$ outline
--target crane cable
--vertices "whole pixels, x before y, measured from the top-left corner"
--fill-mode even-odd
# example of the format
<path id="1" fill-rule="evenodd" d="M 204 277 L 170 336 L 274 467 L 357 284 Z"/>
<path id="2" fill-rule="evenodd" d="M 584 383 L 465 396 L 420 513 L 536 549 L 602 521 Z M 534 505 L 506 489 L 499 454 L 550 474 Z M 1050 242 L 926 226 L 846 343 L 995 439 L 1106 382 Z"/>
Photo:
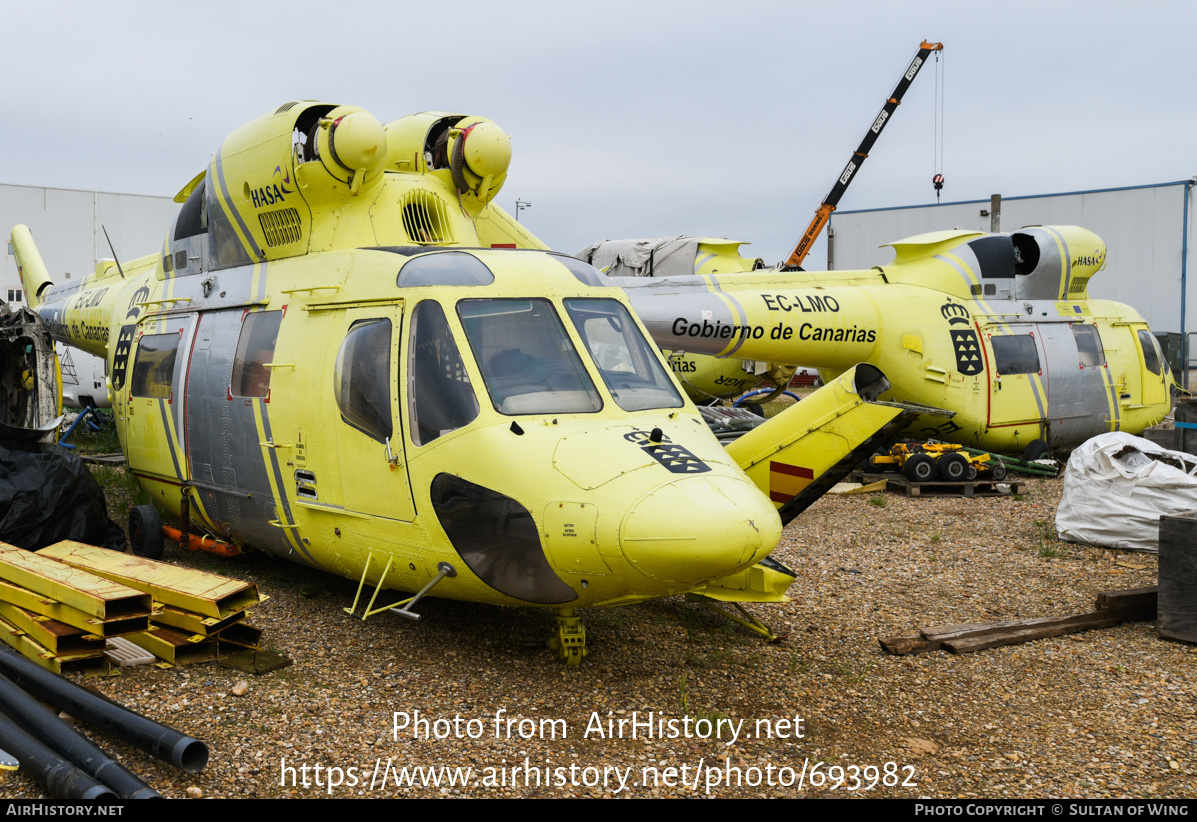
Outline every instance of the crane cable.
<path id="1" fill-rule="evenodd" d="M 935 90 L 933 166 L 933 183 L 938 204 L 940 198 L 941 190 L 945 182 L 943 174 L 943 127 L 944 69 L 946 62 L 941 64 L 941 57 L 942 51 L 936 51 L 935 56 Z"/>

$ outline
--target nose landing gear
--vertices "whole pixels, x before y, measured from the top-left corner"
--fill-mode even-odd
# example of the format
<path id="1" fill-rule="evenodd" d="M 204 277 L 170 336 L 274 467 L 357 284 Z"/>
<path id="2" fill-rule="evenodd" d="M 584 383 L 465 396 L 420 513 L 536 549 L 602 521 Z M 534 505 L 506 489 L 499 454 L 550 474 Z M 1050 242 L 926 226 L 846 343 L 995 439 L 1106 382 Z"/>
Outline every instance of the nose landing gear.
<path id="1" fill-rule="evenodd" d="M 548 640 L 548 645 L 566 665 L 573 666 L 579 665 L 587 654 L 585 629 L 581 619 L 573 609 L 561 609 L 556 612 L 556 616 L 558 628 L 557 635 Z"/>

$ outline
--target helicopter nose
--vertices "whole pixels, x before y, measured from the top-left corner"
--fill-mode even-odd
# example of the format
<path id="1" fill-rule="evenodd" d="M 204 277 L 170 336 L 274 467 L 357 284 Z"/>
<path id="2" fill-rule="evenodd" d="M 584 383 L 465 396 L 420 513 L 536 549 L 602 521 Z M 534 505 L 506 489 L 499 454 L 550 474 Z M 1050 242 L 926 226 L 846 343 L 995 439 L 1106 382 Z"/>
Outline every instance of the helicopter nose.
<path id="1" fill-rule="evenodd" d="M 751 483 L 728 477 L 685 477 L 658 488 L 638 501 L 625 518 L 620 530 L 620 543 L 625 558 L 640 572 L 659 580 L 695 584 L 728 574 L 761 560 L 775 548 L 780 538 L 782 525 L 774 507 Z"/>

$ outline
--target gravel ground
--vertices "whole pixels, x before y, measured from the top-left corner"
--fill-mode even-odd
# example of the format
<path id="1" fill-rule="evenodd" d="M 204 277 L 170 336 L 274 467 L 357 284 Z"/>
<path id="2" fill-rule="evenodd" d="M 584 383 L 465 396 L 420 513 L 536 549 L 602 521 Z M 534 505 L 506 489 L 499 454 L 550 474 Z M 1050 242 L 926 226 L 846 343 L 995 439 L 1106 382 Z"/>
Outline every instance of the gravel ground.
<path id="1" fill-rule="evenodd" d="M 164 670 L 144 666 L 87 685 L 209 743 L 212 758 L 204 774 L 191 778 L 109 739 L 99 742 L 167 797 L 219 797 L 564 796 L 1178 797 L 1197 796 L 1196 647 L 1158 639 L 1153 621 L 965 655 L 886 656 L 876 640 L 937 625 L 1070 614 L 1091 610 L 1097 591 L 1155 584 L 1156 558 L 1056 543 L 1052 526 L 1062 481 L 1030 480 L 1026 495 L 981 499 L 912 499 L 893 494 L 826 497 L 788 527 L 776 555 L 799 572 L 787 604 L 753 609 L 787 640 L 772 644 L 681 598 L 585 613 L 591 655 L 579 668 L 564 668 L 542 644 L 555 625 L 550 612 L 427 600 L 417 625 L 384 613 L 365 624 L 342 613 L 354 595 L 353 583 L 260 557 L 224 561 L 167 548 L 169 559 L 255 581 L 270 598 L 252 615 L 268 646 L 293 658 L 294 666 L 256 678 L 210 664 Z M 395 784 L 416 768 L 472 768 L 469 785 Z M 600 736 L 596 721 L 646 719 L 649 711 L 666 736 Z M 0 784 L 5 797 L 39 797 L 39 786 L 17 773 Z M 393 732 L 393 712 L 417 713 L 430 725 Z M 723 738 L 698 738 L 714 721 Z M 250 681 L 246 696 L 231 693 L 241 679 Z"/>

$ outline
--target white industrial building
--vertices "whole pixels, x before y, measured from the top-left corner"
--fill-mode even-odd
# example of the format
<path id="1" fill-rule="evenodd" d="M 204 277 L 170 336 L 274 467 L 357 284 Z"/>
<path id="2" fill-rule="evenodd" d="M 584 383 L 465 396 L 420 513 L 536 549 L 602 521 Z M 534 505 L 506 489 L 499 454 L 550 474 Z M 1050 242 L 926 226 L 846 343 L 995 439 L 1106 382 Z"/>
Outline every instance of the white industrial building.
<path id="1" fill-rule="evenodd" d="M 58 284 L 94 273 L 96 261 L 113 255 L 104 234 L 105 229 L 118 259 L 123 262 L 160 251 L 180 207 L 172 198 L 82 190 L 0 184 L 0 228 L 3 232 L 6 251 L 0 271 L 0 300 L 21 306 L 27 302 L 20 279 L 10 237 L 11 227 L 21 224 L 28 225 L 52 280 Z M 89 396 L 103 405 L 106 401 L 103 385 L 104 362 L 77 351 L 64 351 L 60 343 L 64 396 L 72 405 Z"/>
<path id="2" fill-rule="evenodd" d="M 0 227 L 3 231 L 6 251 L 0 275 L 0 299 L 17 303 L 25 302 L 9 235 L 13 226 L 20 224 L 28 225 L 53 281 L 62 282 L 94 272 L 96 260 L 113 257 L 104 234 L 105 229 L 121 262 L 159 251 L 179 209 L 171 197 L 151 196 L 83 190 L 0 184 Z"/>
<path id="3" fill-rule="evenodd" d="M 1078 225 L 1093 231 L 1107 243 L 1107 266 L 1089 282 L 1089 296 L 1126 303 L 1141 313 L 1157 334 L 1197 334 L 1197 288 L 1187 268 L 1188 250 L 1194 241 L 1190 210 L 1196 178 L 1163 184 L 990 199 L 917 206 L 832 212 L 828 233 L 828 267 L 841 270 L 864 269 L 890 262 L 895 253 L 882 245 L 925 232 L 954 228 L 1011 232 L 1028 225 Z M 1197 354 L 1197 346 L 1190 340 L 1190 358 Z"/>

